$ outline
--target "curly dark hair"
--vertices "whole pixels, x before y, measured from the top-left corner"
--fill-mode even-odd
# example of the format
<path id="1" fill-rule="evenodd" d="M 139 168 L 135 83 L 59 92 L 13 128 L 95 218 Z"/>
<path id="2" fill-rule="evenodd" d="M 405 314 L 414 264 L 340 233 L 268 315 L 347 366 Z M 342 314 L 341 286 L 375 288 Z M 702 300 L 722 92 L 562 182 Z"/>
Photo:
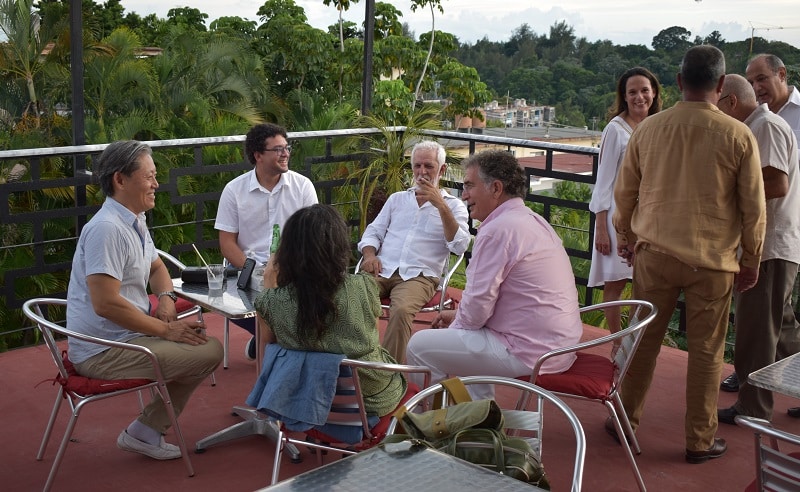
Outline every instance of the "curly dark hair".
<path id="1" fill-rule="evenodd" d="M 350 239 L 345 221 L 334 207 L 324 204 L 316 204 L 296 211 L 287 221 L 282 232 L 279 246 L 275 254 L 275 262 L 278 270 L 277 283 L 279 287 L 290 286 L 296 295 L 298 305 L 297 322 L 299 338 L 308 341 L 313 349 L 313 343 L 321 338 L 331 319 L 338 314 L 333 296 L 345 280 L 351 255 L 350 246 Z"/>
<path id="2" fill-rule="evenodd" d="M 510 152 L 499 150 L 488 150 L 471 155 L 462 161 L 463 170 L 477 166 L 481 180 L 488 185 L 497 180 L 503 184 L 504 193 L 511 197 L 519 197 L 524 199 L 528 191 L 529 181 L 517 160 Z"/>
<path id="3" fill-rule="evenodd" d="M 280 135 L 288 139 L 286 129 L 278 125 L 271 123 L 265 123 L 253 126 L 247 133 L 244 146 L 245 156 L 250 164 L 255 165 L 255 161 L 254 152 L 263 152 L 265 149 L 265 139 Z"/>
<path id="4" fill-rule="evenodd" d="M 652 115 L 657 113 L 662 109 L 663 101 L 661 97 L 661 86 L 656 76 L 644 67 L 634 67 L 625 71 L 620 77 L 617 83 L 615 102 L 609 109 L 607 113 L 607 118 L 609 121 L 614 117 L 628 110 L 627 102 L 625 97 L 627 86 L 627 82 L 631 77 L 638 76 L 643 76 L 649 80 L 653 93 L 652 103 L 647 114 Z"/>

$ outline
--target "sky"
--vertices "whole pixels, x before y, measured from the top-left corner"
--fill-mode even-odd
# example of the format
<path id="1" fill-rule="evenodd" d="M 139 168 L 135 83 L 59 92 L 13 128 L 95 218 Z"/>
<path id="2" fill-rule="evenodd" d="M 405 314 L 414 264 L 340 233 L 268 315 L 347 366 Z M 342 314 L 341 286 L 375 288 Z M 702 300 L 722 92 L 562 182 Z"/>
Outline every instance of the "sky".
<path id="1" fill-rule="evenodd" d="M 590 42 L 607 39 L 618 45 L 639 44 L 651 47 L 652 38 L 667 27 L 682 26 L 691 32 L 691 41 L 697 36 L 705 37 L 716 29 L 726 41 L 739 41 L 749 39 L 752 33 L 770 41 L 782 41 L 800 48 L 800 10 L 798 0 L 647 0 L 616 1 L 582 0 L 577 1 L 467 0 L 442 0 L 444 15 L 436 11 L 436 29 L 454 34 L 463 42 L 474 42 L 485 37 L 492 41 L 506 41 L 517 27 L 526 22 L 536 34 L 547 34 L 554 23 L 564 21 L 573 28 L 576 37 L 584 37 Z M 256 13 L 264 0 L 121 0 L 126 12 L 135 12 L 142 17 L 153 12 L 164 19 L 171 8 L 189 6 L 209 15 L 208 23 L 221 16 L 237 16 L 255 21 L 259 20 Z M 305 11 L 311 26 L 324 29 L 338 21 L 338 14 L 333 6 L 325 6 L 322 0 L 295 0 Z M 406 22 L 417 36 L 430 30 L 430 8 L 411 13 L 410 0 L 382 0 L 394 5 L 403 13 L 402 22 Z M 366 1 L 361 0 L 344 13 L 344 18 L 362 25 Z"/>

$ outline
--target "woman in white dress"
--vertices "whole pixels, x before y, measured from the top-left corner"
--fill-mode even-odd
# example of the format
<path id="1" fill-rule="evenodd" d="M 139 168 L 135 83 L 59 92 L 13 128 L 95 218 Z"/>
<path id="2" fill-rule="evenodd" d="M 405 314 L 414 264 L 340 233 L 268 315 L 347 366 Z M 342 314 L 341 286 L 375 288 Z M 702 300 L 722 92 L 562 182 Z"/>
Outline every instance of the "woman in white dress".
<path id="1" fill-rule="evenodd" d="M 662 105 L 660 84 L 654 74 L 642 67 L 634 67 L 624 72 L 617 83 L 615 104 L 609 108 L 607 116 L 611 119 L 602 133 L 597 180 L 593 190 L 589 208 L 596 216 L 594 245 L 588 282 L 589 287 L 603 286 L 603 302 L 618 300 L 625 285 L 632 275 L 632 269 L 617 254 L 617 244 L 616 235 L 611 220 L 615 207 L 613 196 L 614 185 L 630 136 L 638 124 L 646 117 L 659 111 Z M 619 331 L 621 324 L 620 312 L 618 308 L 605 309 L 606 321 L 611 332 Z"/>

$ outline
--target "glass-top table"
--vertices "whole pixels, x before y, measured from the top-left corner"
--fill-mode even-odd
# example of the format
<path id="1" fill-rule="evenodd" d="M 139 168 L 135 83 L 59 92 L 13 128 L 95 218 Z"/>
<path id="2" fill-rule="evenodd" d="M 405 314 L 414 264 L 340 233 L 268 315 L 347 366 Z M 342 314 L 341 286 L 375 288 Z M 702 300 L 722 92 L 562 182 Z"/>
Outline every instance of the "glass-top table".
<path id="1" fill-rule="evenodd" d="M 771 364 L 749 374 L 748 379 L 748 383 L 758 387 L 773 391 L 796 398 L 800 398 L 800 353 L 798 353 Z"/>
<path id="2" fill-rule="evenodd" d="M 221 295 L 210 295 L 208 286 L 204 284 L 185 283 L 179 278 L 172 279 L 174 291 L 177 296 L 190 301 L 210 311 L 221 315 L 227 319 L 238 319 L 255 317 L 256 313 L 253 302 L 258 293 L 253 290 L 238 289 L 235 278 L 226 278 Z M 195 450 L 199 453 L 204 452 L 208 447 L 231 440 L 252 435 L 262 435 L 273 440 L 277 438 L 278 433 L 274 423 L 251 407 L 247 406 L 234 406 L 232 412 L 245 420 L 197 441 Z M 285 449 L 293 461 L 299 459 L 299 453 L 295 447 L 287 445 Z M 256 369 L 256 378 L 260 373 L 263 356 L 263 350 L 257 350 Z M 259 331 L 255 329 L 256 347 L 261 347 Z M 229 330 L 224 330 L 226 339 Z M 227 338 L 225 342 L 227 347 Z"/>
<path id="3" fill-rule="evenodd" d="M 301 474 L 258 491 L 309 491 L 313 490 L 333 492 L 337 491 L 348 492 L 360 490 L 379 490 L 383 492 L 405 492 L 417 490 L 454 491 L 482 490 L 497 492 L 536 491 L 540 488 L 423 446 L 412 446 L 407 442 L 376 447 Z"/>
<path id="4" fill-rule="evenodd" d="M 214 312 L 231 319 L 238 319 L 254 317 L 256 313 L 253 302 L 258 292 L 237 288 L 235 278 L 227 279 L 223 285 L 222 295 L 209 295 L 208 285 L 203 284 L 185 283 L 179 278 L 172 279 L 175 294 L 195 303 L 210 311 Z"/>
<path id="5" fill-rule="evenodd" d="M 178 278 L 173 278 L 173 287 L 177 296 L 188 300 L 212 312 L 222 315 L 225 319 L 225 329 L 223 333 L 223 345 L 225 349 L 223 364 L 223 369 L 227 369 L 229 365 L 228 355 L 229 339 L 229 320 L 234 319 L 253 318 L 256 314 L 253 305 L 253 301 L 258 292 L 251 290 L 238 289 L 235 277 L 226 278 L 221 295 L 209 295 L 209 290 L 206 284 L 187 283 Z M 261 367 L 260 360 L 257 355 L 257 369 Z"/>

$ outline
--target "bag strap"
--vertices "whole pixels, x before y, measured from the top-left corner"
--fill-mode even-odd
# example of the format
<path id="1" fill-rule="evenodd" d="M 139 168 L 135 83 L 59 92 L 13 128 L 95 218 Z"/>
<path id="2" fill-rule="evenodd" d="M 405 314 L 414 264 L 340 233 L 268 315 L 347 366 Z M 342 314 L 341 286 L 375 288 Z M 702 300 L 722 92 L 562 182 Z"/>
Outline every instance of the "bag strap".
<path id="1" fill-rule="evenodd" d="M 440 382 L 448 394 L 448 400 L 450 404 L 454 404 L 472 401 L 472 399 L 463 383 L 457 376 Z M 402 423 L 408 411 L 405 405 L 401 405 L 392 415 L 396 419 L 398 423 Z M 443 392 L 435 393 L 432 409 L 440 409 L 444 407 L 443 403 Z"/>
<path id="2" fill-rule="evenodd" d="M 441 381 L 443 388 L 447 391 L 449 404 L 455 404 L 473 401 L 462 381 L 457 376 L 452 378 Z M 434 395 L 433 408 L 436 409 L 443 407 L 443 393 L 441 392 Z"/>

